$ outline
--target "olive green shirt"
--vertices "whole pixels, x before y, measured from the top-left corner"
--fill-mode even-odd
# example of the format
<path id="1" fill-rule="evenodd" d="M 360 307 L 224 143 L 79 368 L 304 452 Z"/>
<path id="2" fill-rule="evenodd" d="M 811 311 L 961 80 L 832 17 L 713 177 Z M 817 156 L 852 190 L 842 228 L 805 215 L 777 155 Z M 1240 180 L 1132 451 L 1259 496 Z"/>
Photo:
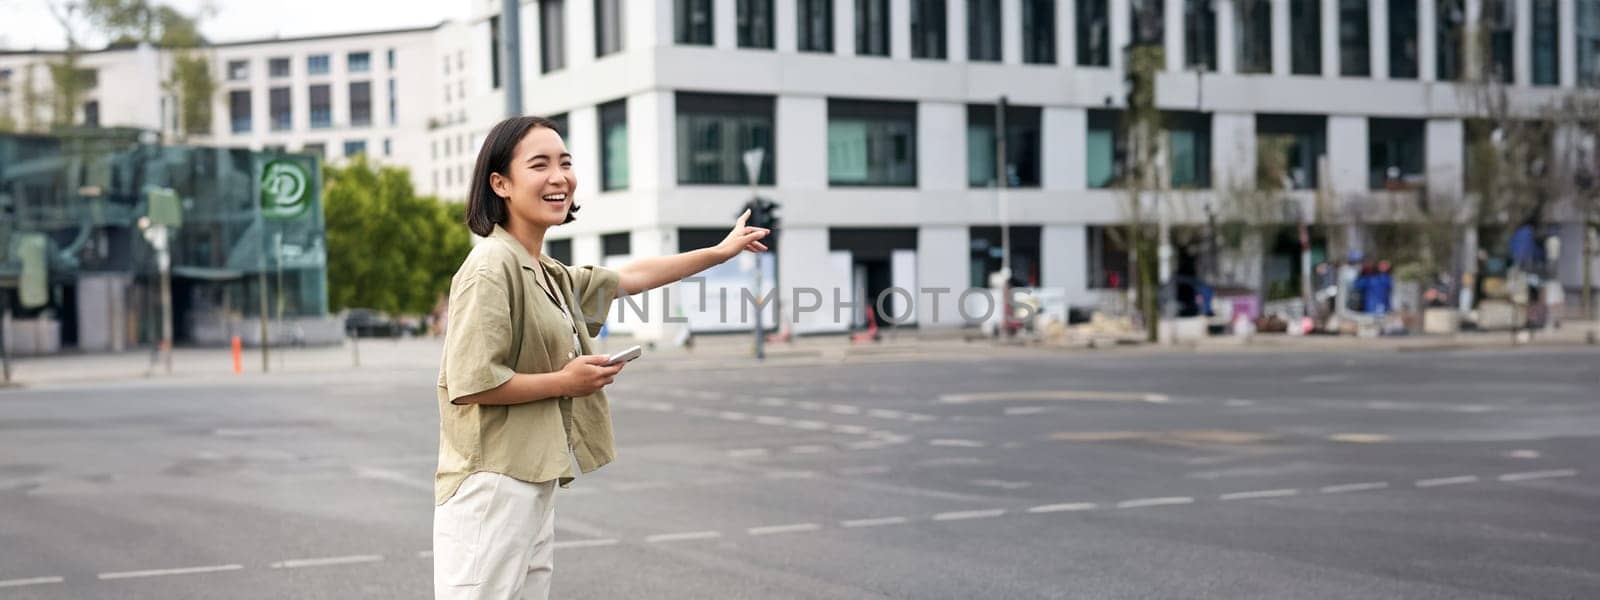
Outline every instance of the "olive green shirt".
<path id="1" fill-rule="evenodd" d="M 454 403 L 458 398 L 496 388 L 511 379 L 514 373 L 544 373 L 560 371 L 574 357 L 592 353 L 593 343 L 619 287 L 619 273 L 599 267 L 568 267 L 547 256 L 532 257 L 517 239 L 498 225 L 487 239 L 475 246 L 451 281 L 446 339 L 436 391 L 440 414 L 440 450 L 435 485 L 435 504 L 447 502 L 467 475 L 484 470 L 535 483 L 558 479 L 564 487 L 574 478 L 568 449 L 582 472 L 591 472 L 615 458 L 609 406 L 603 390 L 589 396 L 540 399 L 521 404 L 499 406 Z M 543 269 L 563 295 L 578 329 L 575 348 L 573 327 L 539 284 L 537 269 Z"/>

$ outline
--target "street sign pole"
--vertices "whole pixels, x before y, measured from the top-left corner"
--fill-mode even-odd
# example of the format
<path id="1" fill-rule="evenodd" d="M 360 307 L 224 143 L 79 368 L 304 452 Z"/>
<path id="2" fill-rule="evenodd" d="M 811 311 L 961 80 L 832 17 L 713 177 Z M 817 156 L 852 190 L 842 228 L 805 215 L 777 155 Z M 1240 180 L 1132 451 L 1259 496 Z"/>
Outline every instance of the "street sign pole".
<path id="1" fill-rule="evenodd" d="M 743 161 L 746 168 L 751 192 L 751 215 L 748 223 L 762 223 L 761 204 L 757 194 L 757 186 L 760 172 L 764 158 L 764 149 L 756 148 L 743 153 Z M 764 359 L 764 335 L 762 323 L 763 289 L 762 267 L 759 255 L 755 255 L 755 288 L 754 293 L 756 300 L 754 320 L 754 355 L 759 360 Z"/>

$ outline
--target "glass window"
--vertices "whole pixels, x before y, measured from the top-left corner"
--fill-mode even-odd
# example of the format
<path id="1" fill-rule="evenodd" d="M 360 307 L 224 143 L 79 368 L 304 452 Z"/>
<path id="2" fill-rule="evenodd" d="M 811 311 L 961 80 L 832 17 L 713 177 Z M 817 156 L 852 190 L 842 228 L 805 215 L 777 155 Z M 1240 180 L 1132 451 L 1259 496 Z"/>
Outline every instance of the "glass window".
<path id="1" fill-rule="evenodd" d="M 1041 127 L 1041 109 L 1037 107 L 1010 105 L 1006 112 L 1007 187 L 1040 187 Z M 968 105 L 967 135 L 968 147 L 969 187 L 980 188 L 994 185 L 996 168 L 995 107 L 988 104 Z"/>
<path id="2" fill-rule="evenodd" d="M 1423 183 L 1423 162 L 1425 154 L 1424 121 L 1408 119 L 1375 119 L 1369 119 L 1369 178 L 1371 189 L 1411 189 Z"/>
<path id="3" fill-rule="evenodd" d="M 1185 28 L 1184 35 L 1186 68 L 1213 71 L 1217 69 L 1216 24 L 1216 12 L 1212 2 L 1208 0 L 1185 0 Z"/>
<path id="4" fill-rule="evenodd" d="M 1558 9 L 1556 0 L 1533 0 L 1532 15 L 1532 84 L 1537 85 L 1558 85 L 1559 46 Z"/>
<path id="5" fill-rule="evenodd" d="M 289 58 L 285 57 L 278 57 L 269 59 L 269 76 L 272 78 L 285 78 L 291 76 L 291 63 Z"/>
<path id="6" fill-rule="evenodd" d="M 270 130 L 275 131 L 285 131 L 292 128 L 292 109 L 290 88 L 283 87 L 269 89 L 269 100 Z"/>
<path id="7" fill-rule="evenodd" d="M 1270 0 L 1235 0 L 1235 46 L 1237 69 L 1238 73 L 1255 74 L 1271 73 L 1272 68 L 1272 36 L 1271 32 L 1272 12 Z"/>
<path id="8" fill-rule="evenodd" d="M 1291 73 L 1298 75 L 1320 75 L 1322 71 L 1322 22 L 1320 5 L 1315 2 L 1290 2 L 1290 51 Z"/>
<path id="9" fill-rule="evenodd" d="M 350 140 L 343 143 L 344 156 L 350 157 L 361 154 L 365 154 L 366 150 L 366 140 Z"/>
<path id="10" fill-rule="evenodd" d="M 968 60 L 978 62 L 998 62 L 1002 60 L 1001 47 L 1001 16 L 999 0 L 968 0 Z"/>
<path id="11" fill-rule="evenodd" d="M 571 149 L 570 140 L 566 139 L 568 131 L 569 117 L 568 113 L 559 113 L 548 117 L 556 126 L 556 132 L 564 138 L 563 141 L 569 144 L 569 150 Z M 458 148 L 458 152 L 464 151 L 465 145 L 465 136 L 463 135 L 457 139 Z"/>
<path id="12" fill-rule="evenodd" d="M 384 156 L 392 156 L 392 142 L 391 138 L 384 138 L 382 143 L 383 147 L 383 152 Z"/>
<path id="13" fill-rule="evenodd" d="M 1001 268 L 1005 245 L 1005 237 L 1009 237 L 1010 265 L 1014 278 L 1027 288 L 1040 286 L 1040 275 L 1042 226 L 1010 225 L 1008 235 L 1003 237 L 1001 228 L 996 226 L 973 226 L 969 228 L 969 280 L 974 288 L 988 288 L 988 277 Z"/>
<path id="14" fill-rule="evenodd" d="M 234 90 L 229 92 L 229 106 L 231 129 L 232 133 L 248 133 L 252 130 L 251 113 L 252 109 L 251 102 L 251 92 L 247 90 Z"/>
<path id="15" fill-rule="evenodd" d="M 1436 13 L 1436 76 L 1438 80 L 1445 81 L 1459 80 L 1462 75 L 1466 17 L 1465 0 L 1437 0 Z"/>
<path id="16" fill-rule="evenodd" d="M 84 115 L 84 119 L 83 123 L 85 127 L 99 127 L 100 123 L 100 119 L 99 102 L 95 100 L 90 100 L 85 103 L 83 109 Z"/>
<path id="17" fill-rule="evenodd" d="M 1418 6 L 1417 1 L 1390 1 L 1388 5 L 1388 76 L 1393 79 L 1414 79 L 1418 78 L 1419 50 L 1418 37 L 1419 33 Z"/>
<path id="18" fill-rule="evenodd" d="M 325 75 L 329 73 L 330 67 L 329 55 L 325 54 L 315 54 L 307 57 L 307 71 L 308 75 Z"/>
<path id="19" fill-rule="evenodd" d="M 799 0 L 797 18 L 798 50 L 804 52 L 820 52 L 829 53 L 833 52 L 832 32 L 833 28 L 832 0 Z"/>
<path id="20" fill-rule="evenodd" d="M 572 264 L 572 240 L 570 239 L 557 239 L 548 241 L 548 256 L 564 264 Z"/>
<path id="21" fill-rule="evenodd" d="M 1210 124 L 1210 115 L 1199 113 L 1168 113 L 1163 118 L 1168 144 L 1167 152 L 1171 188 L 1207 189 L 1211 187 Z"/>
<path id="22" fill-rule="evenodd" d="M 628 232 L 616 232 L 618 233 L 601 234 L 602 253 L 602 257 L 621 256 L 631 255 L 631 234 Z"/>
<path id="23" fill-rule="evenodd" d="M 1580 85 L 1591 87 L 1600 87 L 1600 0 L 1578 0 L 1576 7 L 1576 17 L 1575 31 L 1577 39 L 1576 53 L 1577 78 Z"/>
<path id="24" fill-rule="evenodd" d="M 742 48 L 759 48 L 770 49 L 774 47 L 773 34 L 773 0 L 737 0 L 736 11 L 737 45 Z"/>
<path id="25" fill-rule="evenodd" d="M 1257 189 L 1314 189 L 1318 182 L 1318 160 L 1325 153 L 1324 134 L 1326 127 L 1326 118 L 1319 116 L 1287 115 L 1263 115 L 1256 115 L 1256 130 L 1258 154 L 1257 165 Z"/>
<path id="26" fill-rule="evenodd" d="M 1130 0 L 1129 7 L 1131 42 L 1136 45 L 1143 44 L 1163 45 L 1164 41 L 1164 16 L 1165 0 Z"/>
<path id="27" fill-rule="evenodd" d="M 1367 0 L 1338 0 L 1339 20 L 1340 75 L 1350 77 L 1370 76 L 1369 12 Z"/>
<path id="28" fill-rule="evenodd" d="M 397 85 L 395 78 L 389 78 L 387 82 L 388 110 L 388 118 L 390 126 L 397 125 L 398 121 L 397 98 L 398 100 Z"/>
<path id="29" fill-rule="evenodd" d="M 1027 64 L 1056 64 L 1055 4 L 1054 0 L 1022 0 L 1023 62 Z"/>
<path id="30" fill-rule="evenodd" d="M 1490 75 L 1505 83 L 1513 83 L 1515 71 L 1513 55 L 1515 14 L 1515 3 L 1511 0 L 1483 0 L 1482 6 L 1484 27 L 1487 31 L 1491 61 L 1490 68 Z"/>
<path id="31" fill-rule="evenodd" d="M 312 129 L 323 128 L 331 127 L 331 88 L 327 83 L 309 86 L 310 125 Z"/>
<path id="32" fill-rule="evenodd" d="M 1086 242 L 1088 246 L 1086 256 L 1088 260 L 1089 289 L 1124 289 L 1129 286 L 1130 272 L 1129 253 L 1124 243 L 1124 228 L 1119 227 L 1115 228 L 1090 225 L 1087 229 Z"/>
<path id="33" fill-rule="evenodd" d="M 396 51 L 393 47 L 386 50 L 386 61 L 387 69 L 393 71 L 396 67 Z"/>
<path id="34" fill-rule="evenodd" d="M 623 99 L 599 106 L 602 173 L 602 190 L 626 189 L 629 184 L 629 159 L 626 100 Z"/>
<path id="35" fill-rule="evenodd" d="M 564 7 L 564 0 L 540 0 L 540 25 L 541 73 L 547 73 L 565 68 Z"/>
<path id="36" fill-rule="evenodd" d="M 1081 66 L 1095 66 L 1102 67 L 1109 66 L 1110 50 L 1107 0 L 1081 0 L 1076 3 L 1076 27 L 1077 63 Z"/>
<path id="37" fill-rule="evenodd" d="M 244 81 L 249 79 L 248 61 L 244 60 L 230 60 L 227 64 L 227 76 L 229 81 Z"/>
<path id="38" fill-rule="evenodd" d="M 319 142 L 313 142 L 311 143 L 304 143 L 301 148 L 302 153 L 310 154 L 320 158 L 326 155 L 326 144 Z"/>
<path id="39" fill-rule="evenodd" d="M 498 16 L 492 16 L 489 21 L 489 31 L 490 35 L 489 46 L 491 89 L 501 89 L 501 31 L 500 20 Z M 445 75 L 449 75 L 451 71 L 451 61 L 447 55 L 444 66 Z"/>
<path id="40" fill-rule="evenodd" d="M 912 58 L 937 59 L 944 60 L 947 56 L 947 8 L 945 0 L 912 0 L 910 20 L 912 53 Z"/>
<path id="41" fill-rule="evenodd" d="M 623 46 L 623 0 L 595 0 L 595 28 L 596 56 L 600 57 L 622 51 Z"/>
<path id="42" fill-rule="evenodd" d="M 745 151 L 756 148 L 765 149 L 765 156 L 758 180 L 760 184 L 771 185 L 775 182 L 775 154 L 774 97 L 768 96 L 706 94 L 678 92 L 675 97 L 676 107 L 678 178 L 679 184 L 748 184 L 742 157 Z"/>
<path id="43" fill-rule="evenodd" d="M 698 45 L 709 46 L 713 44 L 713 15 L 712 0 L 675 0 L 675 42 L 682 45 Z"/>
<path id="44" fill-rule="evenodd" d="M 347 54 L 347 69 L 349 73 L 363 73 L 370 72 L 371 68 L 370 53 L 365 51 L 360 52 L 352 52 Z"/>
<path id="45" fill-rule="evenodd" d="M 1119 124 L 1120 115 L 1117 111 L 1098 110 L 1089 110 L 1087 118 L 1086 143 L 1086 185 L 1092 189 L 1110 188 L 1118 184 L 1125 159 L 1126 148 Z"/>
<path id="46" fill-rule="evenodd" d="M 865 101 L 830 99 L 828 103 L 828 169 L 830 185 L 841 186 L 861 185 L 874 186 L 915 186 L 917 182 L 916 161 L 916 104 L 908 102 Z"/>
<path id="47" fill-rule="evenodd" d="M 890 28 L 889 4 L 887 0 L 855 0 L 856 54 L 864 56 L 888 56 L 890 52 L 889 44 Z"/>
<path id="48" fill-rule="evenodd" d="M 371 126 L 372 119 L 371 82 L 353 82 L 349 84 L 349 104 L 350 126 L 359 127 Z"/>

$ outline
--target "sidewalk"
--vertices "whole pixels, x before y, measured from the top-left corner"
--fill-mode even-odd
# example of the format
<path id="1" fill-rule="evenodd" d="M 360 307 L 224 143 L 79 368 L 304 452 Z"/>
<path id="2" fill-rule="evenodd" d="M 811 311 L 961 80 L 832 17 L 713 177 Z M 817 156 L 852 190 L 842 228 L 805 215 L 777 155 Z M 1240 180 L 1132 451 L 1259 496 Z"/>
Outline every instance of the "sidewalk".
<path id="1" fill-rule="evenodd" d="M 899 362 L 930 358 L 964 358 L 980 351 L 985 355 L 1037 356 L 1041 354 L 1284 352 L 1395 352 L 1476 349 L 1481 350 L 1586 346 L 1596 324 L 1570 321 L 1557 331 L 1537 331 L 1527 343 L 1514 343 L 1510 332 L 1465 333 L 1448 336 L 1415 336 L 1362 338 L 1346 336 L 1293 336 L 1261 333 L 1247 339 L 1219 336 L 1169 345 L 1099 343 L 1091 347 L 1081 341 L 1063 345 L 1000 343 L 980 337 L 976 330 L 949 330 L 886 332 L 876 344 L 853 344 L 846 335 L 821 335 L 796 338 L 792 343 L 766 344 L 766 362 L 755 363 L 751 334 L 696 335 L 693 348 L 678 348 L 665 343 L 638 342 L 622 335 L 596 341 L 600 353 L 615 352 L 636 343 L 646 346 L 645 359 L 631 365 L 629 369 L 716 369 L 734 365 L 805 366 L 868 362 Z M 351 342 L 325 347 L 271 349 L 267 373 L 381 372 L 387 370 L 436 370 L 443 338 L 364 339 L 359 341 L 359 368 Z M 12 358 L 12 384 L 24 386 L 89 382 L 156 380 L 167 377 L 160 363 L 152 365 L 149 348 L 121 353 L 75 354 Z M 226 348 L 177 348 L 173 354 L 173 378 L 227 381 L 233 379 L 231 352 Z M 243 377 L 258 377 L 264 374 L 260 349 L 246 349 L 242 355 Z"/>

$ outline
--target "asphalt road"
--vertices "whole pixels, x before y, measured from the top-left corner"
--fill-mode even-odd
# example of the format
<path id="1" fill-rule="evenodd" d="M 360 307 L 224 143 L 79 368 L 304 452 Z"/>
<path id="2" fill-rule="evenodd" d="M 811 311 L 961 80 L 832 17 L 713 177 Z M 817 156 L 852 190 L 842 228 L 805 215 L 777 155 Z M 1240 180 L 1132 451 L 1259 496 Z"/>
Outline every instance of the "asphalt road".
<path id="1" fill-rule="evenodd" d="M 1600 354 L 1590 349 L 1386 354 L 1063 355 L 1028 358 L 974 344 L 970 356 L 888 356 L 843 366 L 659 363 L 626 371 L 613 391 L 619 461 L 558 493 L 557 597 L 567 598 L 1600 598 Z M 0 391 L 0 598 L 422 598 L 430 595 L 431 482 L 438 424 L 430 370 L 366 368 L 355 372 L 69 385 Z"/>

